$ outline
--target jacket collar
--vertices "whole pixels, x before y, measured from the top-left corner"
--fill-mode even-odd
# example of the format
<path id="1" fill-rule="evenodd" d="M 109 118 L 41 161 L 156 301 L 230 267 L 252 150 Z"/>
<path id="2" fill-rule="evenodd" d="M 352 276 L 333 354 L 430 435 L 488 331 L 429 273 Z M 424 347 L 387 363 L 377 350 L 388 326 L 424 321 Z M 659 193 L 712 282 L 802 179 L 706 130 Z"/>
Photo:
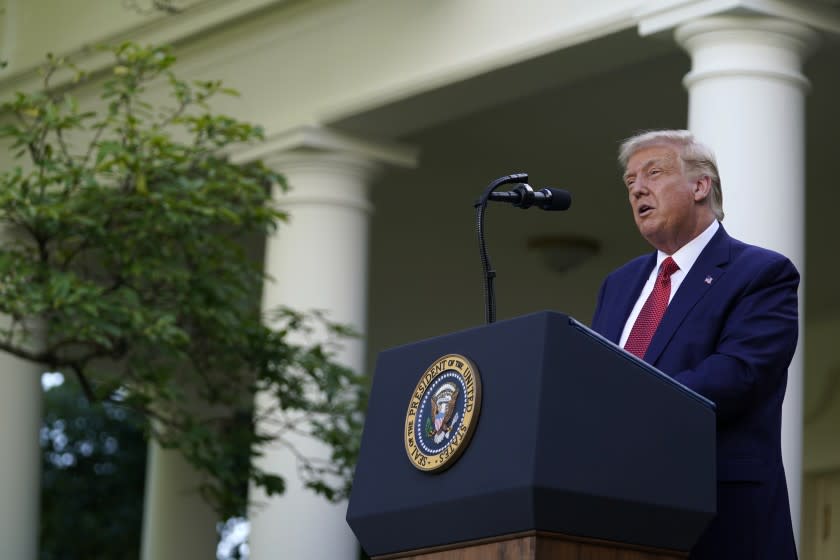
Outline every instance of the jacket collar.
<path id="1" fill-rule="evenodd" d="M 725 272 L 725 266 L 731 259 L 731 238 L 721 226 L 703 250 L 683 281 L 679 289 L 668 306 L 661 322 L 647 350 L 644 359 L 647 363 L 654 365 L 673 336 L 691 309 L 702 299 Z"/>

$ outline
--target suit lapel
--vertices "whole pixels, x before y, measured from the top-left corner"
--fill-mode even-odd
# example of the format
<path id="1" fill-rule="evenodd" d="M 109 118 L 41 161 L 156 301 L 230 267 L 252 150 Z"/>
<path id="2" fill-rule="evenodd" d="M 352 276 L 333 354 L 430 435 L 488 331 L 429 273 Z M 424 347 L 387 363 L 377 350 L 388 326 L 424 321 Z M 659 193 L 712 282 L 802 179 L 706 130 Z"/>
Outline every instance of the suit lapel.
<path id="1" fill-rule="evenodd" d="M 683 281 L 674 297 L 669 305 L 643 359 L 650 364 L 655 365 L 663 351 L 690 311 L 715 283 L 725 271 L 725 265 L 730 261 L 730 243 L 731 239 L 721 225 L 718 231 L 703 250 Z"/>
<path id="2" fill-rule="evenodd" d="M 617 280 L 624 285 L 619 287 L 621 297 L 614 307 L 614 320 L 607 322 L 608 330 L 603 335 L 616 344 L 619 343 L 625 324 L 656 262 L 656 255 L 655 251 L 648 258 L 641 260 L 640 265 Z"/>

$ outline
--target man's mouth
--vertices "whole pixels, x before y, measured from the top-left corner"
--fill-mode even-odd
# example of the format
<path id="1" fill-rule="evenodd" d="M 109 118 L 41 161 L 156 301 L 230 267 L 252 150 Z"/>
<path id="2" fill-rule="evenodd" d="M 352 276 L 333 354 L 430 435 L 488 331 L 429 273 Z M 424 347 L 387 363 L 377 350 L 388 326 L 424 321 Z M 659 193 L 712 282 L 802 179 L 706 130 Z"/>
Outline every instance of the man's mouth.
<path id="1" fill-rule="evenodd" d="M 643 217 L 647 215 L 653 210 L 652 206 L 645 204 L 643 204 L 639 206 L 637 210 L 640 217 Z"/>

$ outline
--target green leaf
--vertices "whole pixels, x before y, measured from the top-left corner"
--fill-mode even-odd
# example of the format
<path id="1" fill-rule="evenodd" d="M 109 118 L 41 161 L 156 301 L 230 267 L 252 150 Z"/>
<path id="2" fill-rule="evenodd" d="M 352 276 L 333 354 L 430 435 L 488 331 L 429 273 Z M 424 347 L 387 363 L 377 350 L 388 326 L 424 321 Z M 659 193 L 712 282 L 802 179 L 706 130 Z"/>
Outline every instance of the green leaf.
<path id="1" fill-rule="evenodd" d="M 178 452 L 198 471 L 202 495 L 222 516 L 245 512 L 248 486 L 262 487 L 270 496 L 285 492 L 285 481 L 276 473 L 262 472 L 249 459 L 287 441 L 288 431 L 302 431 L 329 447 L 332 460 L 325 463 L 292 448 L 309 488 L 334 501 L 347 495 L 358 445 L 366 387 L 364 377 L 337 364 L 334 357 L 341 341 L 353 335 L 349 328 L 331 324 L 324 314 L 283 309 L 262 316 L 260 305 L 264 274 L 249 245 L 280 228 L 287 215 L 273 206 L 266 185 L 286 191 L 284 176 L 259 162 L 233 163 L 222 154 L 264 137 L 261 127 L 210 111 L 215 96 L 235 93 L 215 79 L 192 83 L 177 77 L 171 48 L 125 43 L 104 49 L 114 62 L 98 87 L 100 104 L 81 113 L 72 88 L 50 88 L 49 77 L 59 70 L 83 76 L 85 71 L 51 56 L 43 71 L 45 93 L 16 93 L 1 106 L 24 119 L 0 127 L 17 161 L 0 175 L 0 225 L 15 241 L 0 248 L 0 313 L 12 319 L 0 329 L 11 353 L 30 358 L 33 325 L 47 325 L 37 360 L 86 378 L 96 398 L 107 398 L 119 387 L 126 396 L 121 404 L 144 417 L 149 435 Z M 279 420 L 285 431 L 256 433 L 264 414 Z M 252 407 L 258 392 L 268 408 L 257 411 Z M 168 95 L 148 95 L 154 89 L 168 88 Z"/>

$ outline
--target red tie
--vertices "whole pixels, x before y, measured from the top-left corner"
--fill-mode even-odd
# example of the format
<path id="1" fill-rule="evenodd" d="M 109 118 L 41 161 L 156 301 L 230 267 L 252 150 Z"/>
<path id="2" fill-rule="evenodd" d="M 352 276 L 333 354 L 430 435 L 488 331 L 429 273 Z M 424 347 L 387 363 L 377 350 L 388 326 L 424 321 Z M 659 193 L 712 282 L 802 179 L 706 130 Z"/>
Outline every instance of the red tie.
<path id="1" fill-rule="evenodd" d="M 633 326 L 625 345 L 624 349 L 642 359 L 664 314 L 669 302 L 671 283 L 671 275 L 680 269 L 671 257 L 667 257 L 662 263 L 652 291 L 643 306 Z"/>

